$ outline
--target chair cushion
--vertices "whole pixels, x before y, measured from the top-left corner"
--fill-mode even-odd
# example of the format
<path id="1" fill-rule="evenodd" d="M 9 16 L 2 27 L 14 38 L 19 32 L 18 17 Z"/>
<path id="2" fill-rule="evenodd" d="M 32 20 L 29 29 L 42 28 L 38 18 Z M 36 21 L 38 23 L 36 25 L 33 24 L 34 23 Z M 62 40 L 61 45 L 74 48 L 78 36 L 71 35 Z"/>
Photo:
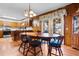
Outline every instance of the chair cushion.
<path id="1" fill-rule="evenodd" d="M 43 38 L 40 40 L 49 41 L 49 39 L 47 38 Z"/>
<path id="2" fill-rule="evenodd" d="M 52 42 L 50 42 L 49 45 L 53 47 L 60 47 L 62 45 L 60 43 Z"/>
<path id="3" fill-rule="evenodd" d="M 28 43 L 30 41 L 27 40 L 25 41 L 21 41 L 24 43 Z"/>
<path id="4" fill-rule="evenodd" d="M 33 47 L 38 47 L 40 44 L 41 46 L 41 42 L 36 40 L 33 41 L 29 44 Z"/>
<path id="5" fill-rule="evenodd" d="M 28 43 L 32 40 L 30 36 L 27 36 L 23 37 L 23 39 L 21 39 L 24 43 Z"/>

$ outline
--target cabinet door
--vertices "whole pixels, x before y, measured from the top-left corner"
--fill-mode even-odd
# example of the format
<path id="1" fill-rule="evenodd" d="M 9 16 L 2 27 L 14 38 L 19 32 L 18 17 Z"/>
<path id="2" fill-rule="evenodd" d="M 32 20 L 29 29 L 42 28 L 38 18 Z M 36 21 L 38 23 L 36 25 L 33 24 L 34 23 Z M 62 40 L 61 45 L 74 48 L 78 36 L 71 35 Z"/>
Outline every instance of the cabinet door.
<path id="1" fill-rule="evenodd" d="M 79 34 L 77 34 L 77 49 L 79 49 Z"/>
<path id="2" fill-rule="evenodd" d="M 79 42 L 78 44 L 78 35 L 76 35 L 76 43 L 75 41 L 76 45 L 76 48 L 79 49 L 78 46 Z"/>
<path id="3" fill-rule="evenodd" d="M 72 47 L 78 49 L 79 49 L 79 42 L 78 35 L 76 34 L 74 34 L 72 41 Z"/>
<path id="4" fill-rule="evenodd" d="M 3 31 L 0 31 L 0 38 L 4 37 L 3 36 Z"/>
<path id="5" fill-rule="evenodd" d="M 78 20 L 78 16 L 74 16 L 73 19 L 73 33 L 78 33 L 79 28 L 77 27 L 79 27 L 78 23 L 79 24 Z"/>
<path id="6" fill-rule="evenodd" d="M 73 16 L 73 36 L 74 38 L 72 40 L 72 47 L 78 49 L 79 49 L 79 33 L 78 35 L 79 29 L 79 16 L 78 15 L 74 15 L 76 16 Z"/>

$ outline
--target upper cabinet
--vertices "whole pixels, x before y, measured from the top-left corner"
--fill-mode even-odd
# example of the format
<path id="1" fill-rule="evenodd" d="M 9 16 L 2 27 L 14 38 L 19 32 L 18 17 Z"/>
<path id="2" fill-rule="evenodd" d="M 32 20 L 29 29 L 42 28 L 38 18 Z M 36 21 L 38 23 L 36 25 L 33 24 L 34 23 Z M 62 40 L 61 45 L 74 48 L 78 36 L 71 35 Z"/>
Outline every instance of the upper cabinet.
<path id="1" fill-rule="evenodd" d="M 79 15 L 75 15 L 74 17 L 73 15 L 73 33 L 78 33 L 79 31 Z"/>
<path id="2" fill-rule="evenodd" d="M 3 21 L 0 21 L 0 26 L 3 26 Z"/>

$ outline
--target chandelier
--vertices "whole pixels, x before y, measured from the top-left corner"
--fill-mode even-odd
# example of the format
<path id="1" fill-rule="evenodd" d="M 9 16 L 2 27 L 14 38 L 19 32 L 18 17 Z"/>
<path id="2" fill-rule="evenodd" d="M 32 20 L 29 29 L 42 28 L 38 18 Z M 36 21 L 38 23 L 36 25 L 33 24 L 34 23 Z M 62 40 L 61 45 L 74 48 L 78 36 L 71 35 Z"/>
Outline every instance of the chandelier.
<path id="1" fill-rule="evenodd" d="M 28 18 L 36 16 L 36 14 L 31 8 L 30 4 L 29 3 L 28 10 L 25 10 L 24 16 Z"/>
<path id="2" fill-rule="evenodd" d="M 28 9 L 24 10 L 24 14 L 25 18 L 23 19 L 25 20 L 22 24 L 23 27 L 24 25 L 26 26 L 24 27 L 29 26 L 30 22 L 30 18 L 36 16 L 36 14 L 31 8 L 30 2 L 28 5 Z"/>

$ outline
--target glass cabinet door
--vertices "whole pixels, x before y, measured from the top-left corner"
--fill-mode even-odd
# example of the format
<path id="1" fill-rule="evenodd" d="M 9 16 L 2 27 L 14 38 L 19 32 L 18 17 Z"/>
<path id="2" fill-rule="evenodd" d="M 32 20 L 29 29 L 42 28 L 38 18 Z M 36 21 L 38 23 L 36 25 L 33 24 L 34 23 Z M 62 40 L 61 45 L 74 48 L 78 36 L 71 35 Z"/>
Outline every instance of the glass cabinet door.
<path id="1" fill-rule="evenodd" d="M 72 35 L 73 33 L 71 42 L 72 44 L 72 48 L 74 48 L 79 49 L 79 14 L 75 14 L 72 19 L 72 24 L 73 30 Z"/>
<path id="2" fill-rule="evenodd" d="M 76 33 L 78 32 L 79 28 L 79 17 L 78 16 L 74 16 L 73 19 L 73 32 Z"/>

